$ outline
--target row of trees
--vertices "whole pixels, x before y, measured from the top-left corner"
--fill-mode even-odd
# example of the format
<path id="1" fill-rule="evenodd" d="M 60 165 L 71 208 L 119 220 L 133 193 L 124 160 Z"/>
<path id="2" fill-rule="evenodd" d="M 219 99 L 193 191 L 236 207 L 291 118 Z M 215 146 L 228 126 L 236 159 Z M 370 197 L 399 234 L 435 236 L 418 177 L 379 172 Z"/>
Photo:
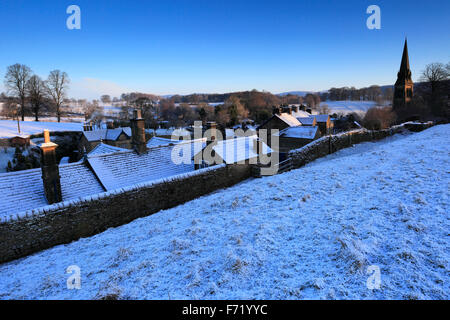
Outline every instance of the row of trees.
<path id="1" fill-rule="evenodd" d="M 37 121 L 39 116 L 39 110 L 45 105 L 51 105 L 55 110 L 57 117 L 59 123 L 61 119 L 61 108 L 66 97 L 68 87 L 70 80 L 67 73 L 57 70 L 52 70 L 45 81 L 41 79 L 38 75 L 33 74 L 32 70 L 28 66 L 21 64 L 15 64 L 8 67 L 4 81 L 8 94 L 13 100 L 8 102 L 9 110 L 21 115 L 22 122 L 24 120 L 27 103 L 29 103 Z M 21 108 L 18 111 L 13 107 L 17 102 Z"/>
<path id="2" fill-rule="evenodd" d="M 358 89 L 354 87 L 331 88 L 326 92 L 320 94 L 322 100 L 339 101 L 349 100 L 354 101 L 375 101 L 380 103 L 384 101 L 392 101 L 393 95 L 393 87 L 389 86 L 381 87 L 377 85 L 373 85 L 371 86 Z"/>

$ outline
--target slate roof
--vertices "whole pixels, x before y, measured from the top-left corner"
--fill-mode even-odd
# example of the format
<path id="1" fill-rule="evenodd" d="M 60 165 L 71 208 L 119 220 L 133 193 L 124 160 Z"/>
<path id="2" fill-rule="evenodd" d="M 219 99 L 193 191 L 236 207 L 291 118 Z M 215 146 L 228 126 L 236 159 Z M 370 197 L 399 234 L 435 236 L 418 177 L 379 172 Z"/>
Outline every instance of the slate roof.
<path id="1" fill-rule="evenodd" d="M 131 150 L 88 157 L 88 161 L 90 165 L 106 190 L 112 190 L 141 183 L 161 179 L 195 170 L 192 158 L 195 147 L 200 151 L 205 142 L 196 140 L 198 141 L 181 142 L 175 145 L 168 145 L 155 147 L 148 149 L 147 153 L 139 155 Z"/>
<path id="2" fill-rule="evenodd" d="M 88 153 L 88 156 L 92 156 L 101 154 L 105 154 L 129 150 L 127 149 L 121 148 L 109 145 L 104 143 L 100 143 L 93 149 Z"/>
<path id="3" fill-rule="evenodd" d="M 180 140 L 173 140 L 165 138 L 158 137 L 154 136 L 156 137 L 152 137 L 147 143 L 147 147 L 150 148 L 155 147 L 168 145 L 173 144 L 177 144 L 181 142 Z"/>
<path id="4" fill-rule="evenodd" d="M 289 127 L 285 129 L 284 129 L 278 133 L 278 136 L 285 137 L 293 138 L 308 139 L 314 139 L 317 133 L 318 127 L 316 126 L 299 126 L 297 127 Z"/>
<path id="5" fill-rule="evenodd" d="M 315 117 L 317 122 L 327 122 L 330 116 L 328 115 L 316 115 L 312 116 Z"/>
<path id="6" fill-rule="evenodd" d="M 275 114 L 276 118 L 277 117 L 287 124 L 287 125 L 292 126 L 298 126 L 302 124 L 293 116 L 289 114 L 285 113 L 280 113 L 282 114 Z"/>
<path id="7" fill-rule="evenodd" d="M 292 111 L 292 116 L 294 116 L 296 118 L 303 117 L 301 118 L 305 117 L 309 117 L 311 114 L 307 112 L 302 110 L 298 110 L 297 112 Z"/>
<path id="8" fill-rule="evenodd" d="M 123 131 L 128 137 L 132 136 L 131 128 L 127 127 L 123 127 L 125 128 L 107 129 L 101 129 L 90 131 L 83 131 L 83 135 L 85 136 L 87 140 L 91 142 L 94 141 L 107 140 L 111 140 L 115 141 L 120 135 Z"/>
<path id="9" fill-rule="evenodd" d="M 255 158 L 259 155 L 256 152 L 254 144 L 258 141 L 257 135 L 252 136 L 235 138 L 233 139 L 221 140 L 217 142 L 213 149 L 217 155 L 221 157 L 226 164 L 231 164 L 250 159 Z M 262 143 L 263 147 L 263 154 L 268 154 L 272 152 L 272 149 L 264 143 Z"/>
<path id="10" fill-rule="evenodd" d="M 15 172 L 0 174 L 0 217 L 4 217 L 12 215 L 28 210 L 35 209 L 48 205 L 44 192 L 41 169 L 33 169 Z M 89 195 L 100 193 L 105 191 L 100 184 L 93 173 L 82 162 L 78 162 L 59 166 L 63 201 L 70 200 Z"/>
<path id="11" fill-rule="evenodd" d="M 310 116 L 306 117 L 300 117 L 296 119 L 302 124 L 300 125 L 308 126 L 312 126 L 314 123 L 315 118 L 313 116 Z"/>

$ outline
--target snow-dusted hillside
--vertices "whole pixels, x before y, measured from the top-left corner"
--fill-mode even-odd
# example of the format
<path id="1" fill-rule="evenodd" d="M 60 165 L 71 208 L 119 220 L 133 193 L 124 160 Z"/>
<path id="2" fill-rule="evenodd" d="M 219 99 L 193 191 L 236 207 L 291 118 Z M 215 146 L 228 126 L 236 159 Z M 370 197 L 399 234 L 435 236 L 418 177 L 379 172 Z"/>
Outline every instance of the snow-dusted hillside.
<path id="1" fill-rule="evenodd" d="M 44 129 L 48 129 L 50 131 L 82 131 L 82 123 L 66 122 L 60 122 L 38 121 L 40 122 L 32 121 L 20 121 L 20 126 L 21 134 L 24 135 L 38 134 L 43 132 Z M 0 138 L 5 138 L 17 136 L 18 132 L 17 121 L 11 120 L 0 120 Z"/>
<path id="2" fill-rule="evenodd" d="M 449 182 L 450 125 L 440 125 L 419 133 L 395 136 L 375 143 L 364 143 L 318 160 L 302 168 L 275 176 L 251 180 L 190 202 L 91 237 L 44 251 L 0 266 L 0 298 L 59 299 L 88 299 L 109 296 L 138 299 L 349 299 L 446 299 L 450 298 L 449 255 Z M 65 268 L 77 264 L 81 269 L 81 290 L 67 290 Z M 372 291 L 367 288 L 367 268 L 372 264 L 381 269 L 381 288 Z"/>

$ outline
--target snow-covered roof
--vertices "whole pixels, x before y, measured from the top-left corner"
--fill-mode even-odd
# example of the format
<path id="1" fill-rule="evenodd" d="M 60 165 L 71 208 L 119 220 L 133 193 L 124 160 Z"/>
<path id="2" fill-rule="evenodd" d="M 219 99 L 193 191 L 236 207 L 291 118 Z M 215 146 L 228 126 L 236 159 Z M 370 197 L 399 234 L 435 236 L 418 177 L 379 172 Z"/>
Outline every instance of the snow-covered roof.
<path id="1" fill-rule="evenodd" d="M 2 174 L 0 174 L 0 217 L 10 216 L 27 210 L 36 209 L 48 205 L 44 192 L 41 168 L 33 169 Z M 80 197 L 100 193 L 105 191 L 100 184 L 93 173 L 82 162 L 78 162 L 59 166 L 62 196 L 63 200 L 71 200 Z"/>
<path id="2" fill-rule="evenodd" d="M 126 151 L 127 149 L 117 147 L 109 145 L 104 143 L 100 143 L 93 149 L 88 153 L 88 156 L 92 156 L 102 154 L 107 154 L 122 151 Z"/>
<path id="3" fill-rule="evenodd" d="M 311 114 L 307 112 L 302 110 L 298 110 L 297 112 L 292 111 L 292 116 L 296 117 L 294 118 L 305 117 L 309 117 Z"/>
<path id="4" fill-rule="evenodd" d="M 315 117 L 317 122 L 327 122 L 330 117 L 329 115 L 325 115 L 321 114 L 323 115 L 316 115 L 312 116 Z"/>
<path id="5" fill-rule="evenodd" d="M 297 118 L 298 120 L 301 124 L 301 125 L 306 126 L 311 126 L 315 124 L 315 118 L 313 117 L 301 117 Z"/>
<path id="6" fill-rule="evenodd" d="M 180 143 L 182 141 L 178 140 L 174 140 L 165 138 L 158 137 L 154 136 L 156 137 L 152 137 L 147 143 L 147 147 L 149 148 L 167 145 Z"/>
<path id="7" fill-rule="evenodd" d="M 258 139 L 256 135 L 246 137 L 241 137 L 232 139 L 222 140 L 218 141 L 217 143 L 213 148 L 216 154 L 222 158 L 226 164 L 231 164 L 250 159 L 257 157 L 259 153 L 256 153 L 255 143 L 257 143 Z M 262 154 L 268 154 L 272 152 L 272 149 L 263 142 L 262 142 Z"/>
<path id="8" fill-rule="evenodd" d="M 133 136 L 132 135 L 131 128 L 127 127 L 123 127 L 125 128 L 107 129 L 101 129 L 90 131 L 83 131 L 84 136 L 85 136 L 88 141 L 110 140 L 115 140 L 119 137 L 122 132 L 126 134 L 129 137 Z"/>
<path id="9" fill-rule="evenodd" d="M 284 129 L 277 134 L 278 136 L 285 137 L 293 138 L 308 139 L 314 139 L 317 133 L 318 127 L 316 126 L 299 126 L 295 127 L 289 127 Z"/>
<path id="10" fill-rule="evenodd" d="M 290 126 L 297 126 L 301 125 L 299 121 L 293 116 L 287 113 L 283 113 L 274 115 L 283 121 Z"/>
<path id="11" fill-rule="evenodd" d="M 194 164 L 192 158 L 195 149 L 201 150 L 204 142 L 197 140 L 198 141 L 181 142 L 175 145 L 168 145 L 150 148 L 146 153 L 139 155 L 131 150 L 88 157 L 88 162 L 103 185 L 107 190 L 111 190 L 168 177 L 179 174 L 189 172 L 194 170 Z"/>

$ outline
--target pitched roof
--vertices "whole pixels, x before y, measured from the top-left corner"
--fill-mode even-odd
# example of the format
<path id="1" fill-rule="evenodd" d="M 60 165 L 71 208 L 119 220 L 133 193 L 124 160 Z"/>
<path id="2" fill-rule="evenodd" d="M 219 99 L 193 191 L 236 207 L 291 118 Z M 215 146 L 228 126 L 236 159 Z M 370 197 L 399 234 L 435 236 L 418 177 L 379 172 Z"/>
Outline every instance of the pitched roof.
<path id="1" fill-rule="evenodd" d="M 285 113 L 280 113 L 282 114 L 275 114 L 276 118 L 277 117 L 287 124 L 287 125 L 292 126 L 296 126 L 301 125 L 299 121 L 293 116 L 289 114 Z"/>
<path id="2" fill-rule="evenodd" d="M 198 141 L 181 142 L 175 145 L 170 145 L 160 146 L 148 149 L 148 152 L 140 155 L 131 150 L 88 157 L 88 162 L 106 190 L 112 190 L 141 183 L 160 179 L 195 170 L 192 158 L 195 147 L 200 151 L 204 142 Z"/>
<path id="3" fill-rule="evenodd" d="M 100 143 L 93 149 L 88 153 L 88 156 L 92 156 L 100 154 L 106 154 L 111 153 L 128 150 L 126 149 L 117 147 L 109 145 L 104 143 Z"/>
<path id="4" fill-rule="evenodd" d="M 123 127 L 125 128 L 107 129 L 101 129 L 90 131 L 83 131 L 83 135 L 85 136 L 88 141 L 93 142 L 91 141 L 110 140 L 115 140 L 119 137 L 122 132 L 126 134 L 129 137 L 133 136 L 132 135 L 131 128 L 127 127 Z"/>
<path id="5" fill-rule="evenodd" d="M 154 136 L 156 137 L 152 137 L 147 143 L 147 147 L 150 148 L 155 147 L 168 145 L 173 144 L 177 144 L 181 142 L 180 140 L 175 140 L 164 138 L 158 137 Z"/>
<path id="6" fill-rule="evenodd" d="M 315 123 L 315 118 L 311 116 L 307 116 L 309 117 L 300 117 L 296 119 L 302 124 L 300 125 L 309 126 L 313 126 Z"/>
<path id="7" fill-rule="evenodd" d="M 293 110 L 292 112 L 292 116 L 297 117 L 295 118 L 304 117 L 309 117 L 311 114 L 307 112 L 302 110 L 299 110 L 295 112 Z"/>
<path id="8" fill-rule="evenodd" d="M 242 137 L 218 141 L 216 145 L 213 148 L 216 154 L 222 158 L 226 164 L 231 164 L 250 159 L 258 157 L 258 153 L 256 153 L 255 146 L 255 142 L 256 144 L 259 138 L 255 135 L 247 137 Z M 272 149 L 264 143 L 262 142 L 263 147 L 261 152 L 264 154 L 272 153 Z"/>
<path id="9" fill-rule="evenodd" d="M 330 117 L 331 116 L 322 114 L 320 115 L 316 115 L 312 116 L 315 117 L 317 122 L 327 122 Z"/>
<path id="10" fill-rule="evenodd" d="M 299 126 L 295 127 L 289 127 L 284 129 L 277 134 L 278 136 L 285 137 L 293 138 L 306 139 L 314 139 L 316 136 L 318 128 L 317 126 Z"/>
<path id="11" fill-rule="evenodd" d="M 0 174 L 0 217 L 5 217 L 17 214 L 24 211 L 39 208 L 48 205 L 44 192 L 41 169 L 33 169 L 2 174 Z M 95 176 L 82 162 L 78 162 L 59 166 L 59 170 L 61 178 L 61 185 L 62 197 L 64 201 L 99 193 L 104 192 L 104 190 Z"/>

